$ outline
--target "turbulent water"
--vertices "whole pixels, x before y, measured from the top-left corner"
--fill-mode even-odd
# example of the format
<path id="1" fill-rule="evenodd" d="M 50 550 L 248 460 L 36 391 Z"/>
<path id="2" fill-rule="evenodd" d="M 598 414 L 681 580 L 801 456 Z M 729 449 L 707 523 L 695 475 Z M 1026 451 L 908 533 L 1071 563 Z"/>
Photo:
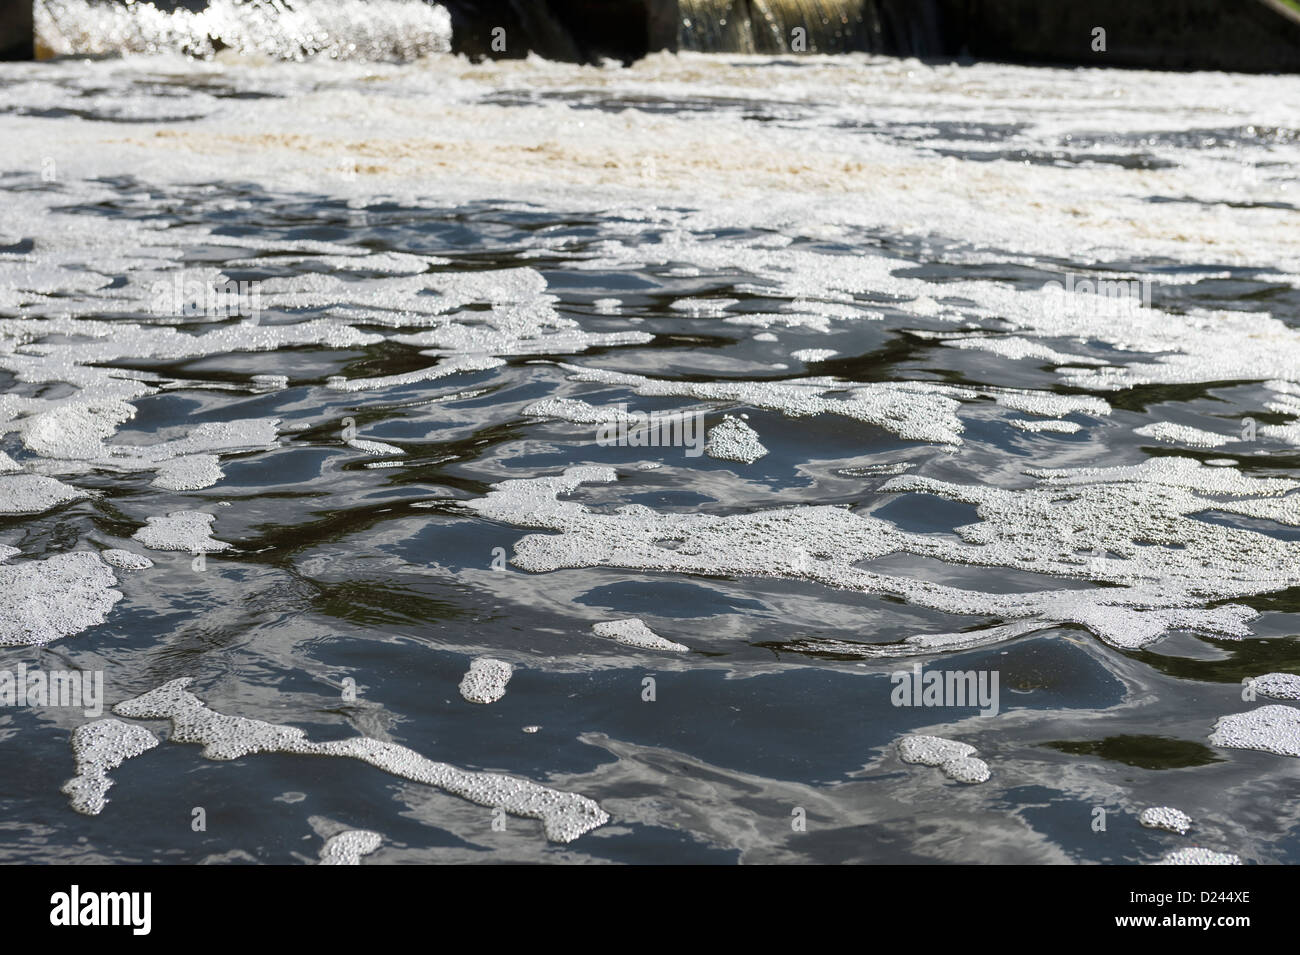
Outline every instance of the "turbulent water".
<path id="1" fill-rule="evenodd" d="M 934 65 L 869 57 L 656 56 L 624 69 L 523 61 L 475 65 L 442 53 L 402 64 L 280 61 L 232 43 L 205 62 L 168 54 L 0 67 L 0 670 L 102 673 L 103 709 L 7 703 L 0 672 L 0 861 L 1144 862 L 1298 862 L 1300 523 L 1299 79 Z M 996 677 L 995 705 L 895 705 L 915 668 Z"/>

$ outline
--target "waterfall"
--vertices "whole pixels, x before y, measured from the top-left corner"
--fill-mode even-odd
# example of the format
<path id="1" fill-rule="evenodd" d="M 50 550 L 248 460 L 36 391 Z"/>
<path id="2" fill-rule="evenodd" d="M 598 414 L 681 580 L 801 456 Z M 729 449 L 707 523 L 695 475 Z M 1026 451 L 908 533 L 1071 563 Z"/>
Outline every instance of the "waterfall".
<path id="1" fill-rule="evenodd" d="M 942 38 L 942 19 L 939 0 L 679 0 L 680 20 L 679 49 L 709 52 L 778 53 L 788 52 L 833 53 L 855 51 L 936 57 L 948 53 Z"/>
<path id="2" fill-rule="evenodd" d="M 282 59 L 322 56 L 335 58 L 403 60 L 450 49 L 476 56 L 521 56 L 531 52 L 553 59 L 594 60 L 610 56 L 628 61 L 660 47 L 697 51 L 773 54 L 863 51 L 925 56 L 942 54 L 940 5 L 954 0 L 494 0 L 442 0 L 441 4 L 415 0 L 168 0 L 35 0 L 37 44 L 44 55 L 100 55 L 171 50 L 207 59 L 225 48 Z M 498 28 L 509 41 L 497 46 L 490 41 Z M 658 35 L 651 22 L 667 22 L 667 30 Z"/>
<path id="3" fill-rule="evenodd" d="M 216 0 L 207 3 L 104 2 L 100 0 L 35 0 L 36 47 L 41 55 L 114 55 L 128 53 L 175 52 L 206 59 L 225 49 L 277 59 L 304 59 L 310 57 L 368 60 L 409 60 L 433 52 L 450 50 L 451 22 L 444 8 L 417 0 Z"/>

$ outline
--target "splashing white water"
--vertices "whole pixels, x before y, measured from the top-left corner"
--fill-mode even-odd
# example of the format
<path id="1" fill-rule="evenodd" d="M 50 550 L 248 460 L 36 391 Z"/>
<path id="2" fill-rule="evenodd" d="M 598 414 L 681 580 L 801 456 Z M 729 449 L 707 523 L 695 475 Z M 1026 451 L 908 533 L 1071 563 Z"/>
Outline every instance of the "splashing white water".
<path id="1" fill-rule="evenodd" d="M 450 50 L 451 18 L 443 7 L 416 0 L 214 0 L 199 13 L 181 9 L 168 13 L 147 2 L 130 2 L 125 5 L 84 0 L 41 0 L 35 7 L 38 46 L 50 55 L 106 55 L 175 52 L 207 59 L 228 48 L 241 54 L 291 60 L 314 58 L 403 61 Z"/>

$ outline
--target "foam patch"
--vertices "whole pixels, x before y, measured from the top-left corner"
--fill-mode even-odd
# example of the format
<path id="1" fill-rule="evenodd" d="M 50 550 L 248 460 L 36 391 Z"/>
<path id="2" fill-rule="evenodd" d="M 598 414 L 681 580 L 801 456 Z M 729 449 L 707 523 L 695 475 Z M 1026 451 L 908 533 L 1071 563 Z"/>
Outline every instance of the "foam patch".
<path id="1" fill-rule="evenodd" d="M 485 807 L 501 808 L 513 815 L 541 820 L 548 840 L 567 843 L 610 819 L 596 802 L 576 794 L 557 791 L 509 776 L 482 772 L 470 772 L 428 759 L 403 746 L 362 736 L 320 743 L 308 741 L 304 732 L 296 727 L 225 715 L 212 710 L 186 689 L 192 681 L 184 677 L 114 706 L 114 714 L 133 719 L 166 719 L 172 723 L 171 741 L 201 744 L 206 758 L 225 761 L 264 752 L 269 752 L 354 758 L 398 777 L 435 787 Z"/>
<path id="2" fill-rule="evenodd" d="M 593 632 L 599 637 L 641 649 L 681 652 L 688 651 L 689 647 L 666 639 L 655 633 L 639 618 L 629 618 L 621 620 L 597 623 L 593 627 Z"/>
<path id="3" fill-rule="evenodd" d="M 159 745 L 159 739 L 145 728 L 112 719 L 103 719 L 77 727 L 72 734 L 71 741 L 76 761 L 76 776 L 64 784 L 61 791 L 68 795 L 73 809 L 87 815 L 97 815 L 105 809 L 107 791 L 114 784 L 107 774 L 125 761 Z"/>
<path id="4" fill-rule="evenodd" d="M 115 589 L 118 580 L 99 554 L 91 552 L 76 552 L 51 556 L 43 560 L 27 560 L 0 564 L 0 646 L 42 645 L 60 638 L 76 634 L 103 623 L 112 609 L 122 598 L 121 592 Z"/>

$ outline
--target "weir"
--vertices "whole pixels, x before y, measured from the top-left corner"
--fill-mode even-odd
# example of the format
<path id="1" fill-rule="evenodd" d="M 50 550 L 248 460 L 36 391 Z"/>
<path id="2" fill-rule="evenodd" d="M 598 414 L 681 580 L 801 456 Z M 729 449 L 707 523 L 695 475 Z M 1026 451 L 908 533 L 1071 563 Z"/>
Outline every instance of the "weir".
<path id="1" fill-rule="evenodd" d="M 865 52 L 942 59 L 971 58 L 1048 64 L 1268 72 L 1300 72 L 1300 5 L 1286 0 L 1083 0 L 1067 3 L 1049 0 L 440 0 L 451 17 L 453 51 L 473 57 L 522 57 L 531 53 L 552 59 L 587 62 L 610 58 L 628 62 L 658 50 L 774 54 Z M 34 54 L 33 0 L 0 0 L 0 59 L 31 59 Z M 295 8 L 294 0 L 233 0 L 233 4 L 267 16 Z M 151 7 L 201 9 L 204 0 L 155 0 Z M 216 44 L 198 43 L 199 55 Z M 89 0 L 110 5 L 118 0 Z"/>
<path id="2" fill-rule="evenodd" d="M 500 25 L 524 39 L 503 55 L 524 57 L 529 51 L 559 59 L 591 60 L 607 55 L 628 61 L 657 50 L 775 54 L 865 52 L 939 59 L 962 57 L 1047 64 L 1268 72 L 1300 72 L 1300 9 L 1282 0 L 1084 0 L 1068 3 L 1051 0 L 496 0 L 443 0 L 453 15 L 453 49 L 473 55 L 501 55 L 485 42 L 492 27 Z M 1105 30 L 1104 43 L 1098 44 L 1096 29 Z"/>

